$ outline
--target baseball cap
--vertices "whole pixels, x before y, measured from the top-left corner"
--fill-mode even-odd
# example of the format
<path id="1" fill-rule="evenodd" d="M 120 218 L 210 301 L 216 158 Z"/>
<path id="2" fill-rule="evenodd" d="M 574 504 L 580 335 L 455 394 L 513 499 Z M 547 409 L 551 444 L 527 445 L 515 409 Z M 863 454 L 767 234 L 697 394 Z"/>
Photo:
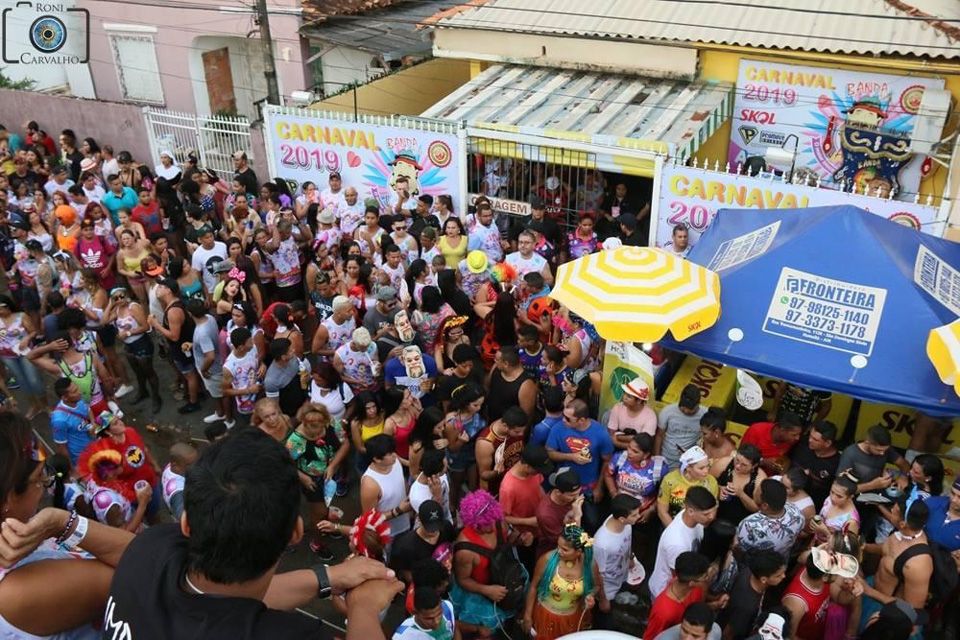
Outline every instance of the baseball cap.
<path id="1" fill-rule="evenodd" d="M 859 568 L 859 564 L 857 560 L 854 556 L 833 551 L 823 546 L 818 546 L 811 549 L 811 554 L 814 565 L 821 571 L 825 573 L 839 576 L 845 578 L 855 578 L 858 574 Z"/>
<path id="2" fill-rule="evenodd" d="M 10 216 L 9 221 L 10 225 L 20 230 L 29 231 L 31 227 L 28 221 L 23 218 L 19 216 Z"/>
<path id="3" fill-rule="evenodd" d="M 234 266 L 230 260 L 222 260 L 213 265 L 213 273 L 217 274 L 229 272 Z"/>
<path id="4" fill-rule="evenodd" d="M 197 229 L 197 236 L 198 238 L 208 233 L 213 233 L 213 228 L 207 225 L 203 225 Z"/>
<path id="5" fill-rule="evenodd" d="M 167 277 L 168 278 L 162 278 L 158 280 L 157 284 L 165 287 L 169 289 L 175 295 L 179 295 L 180 291 L 179 285 L 176 279 Z"/>
<path id="6" fill-rule="evenodd" d="M 567 467 L 563 467 L 556 472 L 551 478 L 551 484 L 559 491 L 566 493 L 581 489 L 581 485 L 579 477 L 574 470 Z"/>
<path id="7" fill-rule="evenodd" d="M 617 219 L 619 223 L 623 225 L 629 229 L 635 229 L 637 225 L 637 221 L 636 217 L 632 214 L 626 213 L 628 214 L 621 214 Z"/>
<path id="8" fill-rule="evenodd" d="M 435 533 L 441 529 L 445 520 L 442 506 L 437 502 L 433 500 L 425 500 L 420 506 L 418 510 L 418 518 L 421 524 L 428 532 Z"/>
<path id="9" fill-rule="evenodd" d="M 25 248 L 29 251 L 42 251 L 43 248 L 41 243 L 35 239 L 29 239 L 25 244 Z"/>
<path id="10" fill-rule="evenodd" d="M 521 455 L 521 462 L 530 466 L 538 473 L 543 474 L 547 474 L 551 472 L 553 468 L 552 462 L 549 459 L 548 453 L 545 447 L 539 445 L 529 444 L 523 448 Z"/>
<path id="11" fill-rule="evenodd" d="M 376 294 L 376 300 L 386 302 L 396 299 L 397 295 L 397 290 L 391 286 L 387 286 L 381 288 Z"/>
<path id="12" fill-rule="evenodd" d="M 327 179 L 332 179 L 336 178 L 337 179 L 341 179 L 341 175 L 340 172 L 338 172 L 334 171 L 329 174 L 329 178 Z"/>
<path id="13" fill-rule="evenodd" d="M 158 276 L 164 273 L 164 268 L 158 265 L 150 269 L 145 270 L 144 273 L 149 276 L 154 277 Z"/>
<path id="14" fill-rule="evenodd" d="M 543 198 L 538 196 L 531 197 L 530 204 L 531 208 L 536 209 L 545 209 L 545 203 Z"/>
<path id="15" fill-rule="evenodd" d="M 60 175 L 68 173 L 68 167 L 62 164 L 53 167 L 52 172 L 53 175 Z"/>
<path id="16" fill-rule="evenodd" d="M 471 273 L 478 274 L 484 273 L 487 269 L 488 265 L 488 259 L 486 254 L 482 251 L 478 250 L 474 250 L 469 253 L 466 258 L 468 269 Z"/>

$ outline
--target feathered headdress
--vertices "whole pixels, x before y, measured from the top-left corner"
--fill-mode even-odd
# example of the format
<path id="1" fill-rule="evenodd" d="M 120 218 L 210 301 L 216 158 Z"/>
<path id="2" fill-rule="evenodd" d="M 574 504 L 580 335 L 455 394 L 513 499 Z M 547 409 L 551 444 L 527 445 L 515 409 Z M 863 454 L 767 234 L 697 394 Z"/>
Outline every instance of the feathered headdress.
<path id="1" fill-rule="evenodd" d="M 356 553 L 363 556 L 371 557 L 370 552 L 364 538 L 365 531 L 370 530 L 376 533 L 380 539 L 384 549 L 389 547 L 391 539 L 389 522 L 379 510 L 371 509 L 361 514 L 355 521 L 349 533 L 349 540 Z"/>

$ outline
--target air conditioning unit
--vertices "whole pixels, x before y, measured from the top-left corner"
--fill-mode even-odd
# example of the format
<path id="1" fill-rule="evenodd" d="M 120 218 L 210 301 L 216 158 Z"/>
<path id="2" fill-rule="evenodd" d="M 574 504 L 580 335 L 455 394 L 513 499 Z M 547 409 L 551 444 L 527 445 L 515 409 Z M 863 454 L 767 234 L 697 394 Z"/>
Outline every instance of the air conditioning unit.
<path id="1" fill-rule="evenodd" d="M 290 94 L 291 101 L 291 105 L 295 107 L 307 107 L 316 102 L 316 97 L 311 91 L 295 91 Z"/>
<path id="2" fill-rule="evenodd" d="M 910 148 L 915 154 L 924 155 L 930 155 L 933 148 L 941 139 L 946 119 L 951 107 L 951 95 L 949 91 L 938 89 L 926 88 L 923 92 L 915 124 L 912 131 Z"/>

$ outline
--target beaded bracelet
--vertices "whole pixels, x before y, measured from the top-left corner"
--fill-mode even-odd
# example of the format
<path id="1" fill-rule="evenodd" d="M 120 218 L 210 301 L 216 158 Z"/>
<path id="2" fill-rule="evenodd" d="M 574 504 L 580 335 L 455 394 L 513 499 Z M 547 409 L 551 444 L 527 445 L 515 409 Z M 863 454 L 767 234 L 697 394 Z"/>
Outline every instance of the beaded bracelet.
<path id="1" fill-rule="evenodd" d="M 54 542 L 58 545 L 62 544 L 68 536 L 71 529 L 75 523 L 78 517 L 78 513 L 76 511 L 72 511 L 70 515 L 66 524 Z"/>

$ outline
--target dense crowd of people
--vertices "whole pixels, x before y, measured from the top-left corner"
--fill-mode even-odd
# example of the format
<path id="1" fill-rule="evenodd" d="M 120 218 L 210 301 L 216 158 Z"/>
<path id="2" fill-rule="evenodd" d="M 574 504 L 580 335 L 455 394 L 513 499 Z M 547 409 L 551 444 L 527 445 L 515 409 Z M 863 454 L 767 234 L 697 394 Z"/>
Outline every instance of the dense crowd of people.
<path id="1" fill-rule="evenodd" d="M 550 640 L 581 630 L 619 628 L 644 639 L 907 639 L 949 625 L 960 563 L 960 482 L 944 487 L 944 465 L 935 454 L 902 457 L 881 425 L 870 428 L 865 439 L 841 449 L 837 426 L 827 421 L 831 394 L 780 383 L 773 410 L 736 441 L 727 434 L 725 410 L 702 405 L 699 388 L 688 384 L 676 402 L 656 410 L 652 391 L 640 376 L 621 385 L 613 409 L 600 412 L 604 342 L 588 322 L 549 297 L 558 265 L 609 247 L 646 244 L 637 229 L 650 212 L 627 201 L 624 187 L 592 177 L 574 229 L 534 192 L 529 219 L 498 214 L 482 195 L 471 211 L 456 211 L 450 196 L 417 195 L 400 179 L 386 208 L 331 172 L 323 185 L 262 182 L 238 151 L 233 176 L 223 176 L 164 150 L 153 167 L 64 129 L 56 143 L 33 121 L 17 132 L 0 128 L 0 253 L 9 293 L 0 294 L 0 508 L 0 638 L 211 638 L 322 637 L 327 627 L 294 610 L 324 597 L 347 619 L 347 637 L 415 640 L 533 636 Z M 205 445 L 179 441 L 159 458 L 122 413 L 145 402 L 156 415 L 167 396 L 179 401 L 178 413 L 203 415 Z M 277 573 L 281 556 L 302 543 L 318 560 L 310 568 Z M 45 452 L 29 421 L 48 416 L 55 450 Z M 391 602 L 410 616 L 394 629 L 380 624 Z M 345 535 L 351 555 L 335 560 L 329 540 Z M 627 630 L 615 613 L 648 604 Z M 686 255 L 686 229 L 677 228 L 673 252 Z M 173 374 L 169 390 L 160 385 L 159 367 Z"/>

